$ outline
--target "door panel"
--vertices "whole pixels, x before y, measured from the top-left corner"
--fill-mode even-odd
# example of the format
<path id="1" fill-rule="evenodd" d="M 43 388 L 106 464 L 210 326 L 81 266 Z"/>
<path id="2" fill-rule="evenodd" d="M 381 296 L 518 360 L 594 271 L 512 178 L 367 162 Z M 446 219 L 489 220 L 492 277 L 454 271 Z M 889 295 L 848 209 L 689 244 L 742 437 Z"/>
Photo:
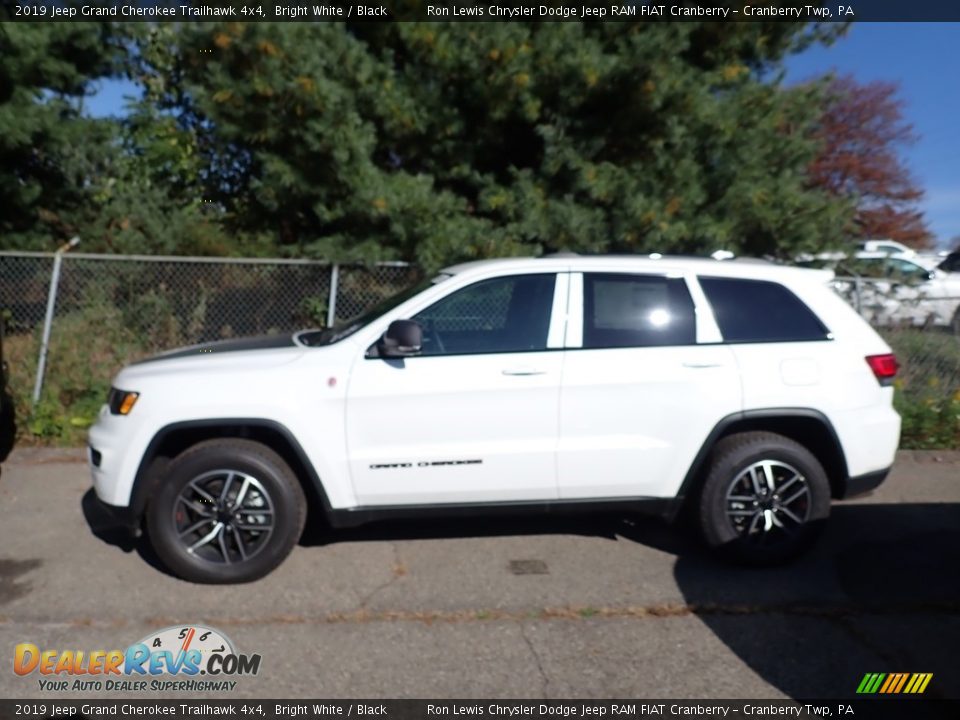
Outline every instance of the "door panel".
<path id="1" fill-rule="evenodd" d="M 455 503 L 516 500 L 541 500 L 557 498 L 555 462 L 563 349 L 550 349 L 551 338 L 562 337 L 565 314 L 551 317 L 552 307 L 566 307 L 567 279 L 557 283 L 554 273 L 488 279 L 454 291 L 412 318 L 424 327 L 423 355 L 401 359 L 357 358 L 347 392 L 347 430 L 350 470 L 358 503 L 366 505 Z"/>
<path id="2" fill-rule="evenodd" d="M 569 350 L 565 360 L 561 402 L 561 420 L 558 462 L 560 498 L 581 498 L 619 496 L 671 497 L 675 495 L 696 453 L 720 417 L 741 409 L 741 389 L 735 361 L 729 347 L 720 345 Z"/>
<path id="3" fill-rule="evenodd" d="M 400 361 L 360 360 L 350 384 L 347 415 L 347 425 L 351 472 L 358 501 L 362 504 L 388 504 L 550 499 L 557 497 L 555 462 L 562 351 L 409 358 Z"/>
<path id="4" fill-rule="evenodd" d="M 560 498 L 582 498 L 627 496 L 670 497 L 675 495 L 697 451 L 720 418 L 742 408 L 740 380 L 734 357 L 728 346 L 696 343 L 701 333 L 687 281 L 682 277 L 613 273 L 590 273 L 571 277 L 570 306 L 582 308 L 581 330 L 572 328 L 567 337 L 580 346 L 568 348 L 561 391 L 558 481 Z M 699 323 L 713 322 L 708 313 L 703 313 Z"/>

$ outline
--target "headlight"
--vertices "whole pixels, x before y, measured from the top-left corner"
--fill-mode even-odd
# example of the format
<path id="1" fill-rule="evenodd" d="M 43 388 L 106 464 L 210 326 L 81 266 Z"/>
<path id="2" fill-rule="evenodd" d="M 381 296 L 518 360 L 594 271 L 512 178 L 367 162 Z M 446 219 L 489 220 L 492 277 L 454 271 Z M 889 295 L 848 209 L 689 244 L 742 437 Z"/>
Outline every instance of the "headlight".
<path id="1" fill-rule="evenodd" d="M 130 413 L 134 406 L 139 396 L 139 392 L 121 390 L 116 388 L 111 388 L 108 398 L 108 404 L 111 414 L 120 415 L 126 415 Z"/>

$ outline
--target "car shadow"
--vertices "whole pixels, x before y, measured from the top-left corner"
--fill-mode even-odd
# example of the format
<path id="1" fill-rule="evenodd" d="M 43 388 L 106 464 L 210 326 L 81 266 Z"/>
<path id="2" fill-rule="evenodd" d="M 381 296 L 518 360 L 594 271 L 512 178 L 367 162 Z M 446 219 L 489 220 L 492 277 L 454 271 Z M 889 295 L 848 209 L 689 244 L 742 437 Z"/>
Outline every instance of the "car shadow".
<path id="1" fill-rule="evenodd" d="M 925 696 L 937 698 L 960 698 L 960 672 L 955 649 L 960 636 L 960 503 L 851 504 L 837 503 L 821 540 L 811 551 L 786 567 L 744 568 L 727 565 L 705 549 L 685 521 L 670 525 L 658 519 L 622 514 L 488 517 L 379 522 L 354 528 L 322 529 L 314 522 L 301 538 L 301 546 L 316 547 L 341 543 L 506 536 L 575 535 L 638 543 L 674 555 L 674 580 L 685 602 L 671 612 L 696 616 L 748 669 L 781 693 L 795 699 L 854 699 L 859 682 L 867 672 L 934 673 Z M 149 565 L 169 574 L 146 542 L 116 529 L 95 503 L 91 490 L 83 497 L 83 512 L 95 537 L 126 552 L 136 551 Z M 712 696 L 709 684 L 703 685 L 702 697 Z"/>
<path id="2" fill-rule="evenodd" d="M 728 565 L 704 547 L 685 519 L 671 525 L 657 519 L 620 514 L 600 515 L 516 517 L 439 519 L 424 521 L 385 521 L 355 528 L 308 532 L 300 543 L 309 547 L 344 542 L 538 535 L 579 535 L 639 543 L 675 555 L 674 578 L 687 606 L 676 610 L 694 615 L 752 671 L 784 695 L 798 699 L 854 699 L 859 682 L 867 672 L 933 672 L 925 696 L 960 698 L 960 666 L 956 661 L 956 645 L 960 638 L 960 505 L 945 503 L 915 504 L 836 504 L 821 539 L 811 551 L 786 567 L 746 568 Z M 708 685 L 704 685 L 703 697 L 712 695 Z"/>
<path id="3" fill-rule="evenodd" d="M 331 529 L 322 523 L 309 523 L 300 541 L 300 546 L 313 547 L 345 542 L 353 542 L 496 537 L 501 536 L 576 535 L 617 539 L 619 525 L 624 521 L 622 515 L 562 515 L 558 516 L 528 515 L 485 517 L 434 518 L 411 520 L 389 520 L 377 521 L 355 527 Z"/>
<path id="4" fill-rule="evenodd" d="M 723 565 L 701 552 L 679 554 L 674 569 L 676 584 L 701 621 L 758 676 L 791 698 L 853 698 L 865 672 L 933 672 L 926 694 L 930 697 L 960 698 L 960 665 L 956 660 L 956 645 L 960 638 L 960 504 L 836 504 L 823 537 L 813 551 L 787 567 L 762 569 L 735 568 Z"/>
<path id="5" fill-rule="evenodd" d="M 93 535 L 106 544 L 117 548 L 126 553 L 136 552 L 145 562 L 155 569 L 169 576 L 174 577 L 153 550 L 146 538 L 142 536 L 136 538 L 127 528 L 119 527 L 114 519 L 103 508 L 97 500 L 93 488 L 86 490 L 81 499 L 81 509 L 84 517 Z"/>

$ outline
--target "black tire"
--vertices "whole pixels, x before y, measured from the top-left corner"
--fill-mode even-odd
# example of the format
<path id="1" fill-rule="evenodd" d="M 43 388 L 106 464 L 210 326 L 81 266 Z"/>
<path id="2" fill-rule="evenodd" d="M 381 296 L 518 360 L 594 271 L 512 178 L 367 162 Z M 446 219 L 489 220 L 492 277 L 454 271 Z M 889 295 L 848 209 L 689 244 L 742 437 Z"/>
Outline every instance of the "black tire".
<path id="1" fill-rule="evenodd" d="M 13 400 L 5 388 L 0 389 L 0 462 L 5 461 L 15 445 L 17 428 Z"/>
<path id="2" fill-rule="evenodd" d="M 146 525 L 149 541 L 159 558 L 174 574 L 189 581 L 212 584 L 241 583 L 259 579 L 280 565 L 300 538 L 305 524 L 307 505 L 303 491 L 293 472 L 278 454 L 260 443 L 237 439 L 218 439 L 199 443 L 180 454 L 165 468 L 159 488 L 147 506 Z"/>
<path id="3" fill-rule="evenodd" d="M 776 565 L 790 561 L 806 550 L 817 538 L 829 516 L 831 495 L 829 481 L 821 464 L 804 446 L 786 437 L 768 432 L 747 432 L 723 438 L 713 450 L 707 476 L 702 484 L 697 509 L 698 522 L 706 543 L 732 563 L 758 566 Z"/>

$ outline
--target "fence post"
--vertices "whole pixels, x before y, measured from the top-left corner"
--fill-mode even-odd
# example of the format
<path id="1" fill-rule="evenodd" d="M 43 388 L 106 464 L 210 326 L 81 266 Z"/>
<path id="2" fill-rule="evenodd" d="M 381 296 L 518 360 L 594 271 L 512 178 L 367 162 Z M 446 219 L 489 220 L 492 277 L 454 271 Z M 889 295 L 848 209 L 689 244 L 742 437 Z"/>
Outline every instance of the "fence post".
<path id="1" fill-rule="evenodd" d="M 855 306 L 857 313 L 862 315 L 862 299 L 861 301 L 862 283 L 860 275 L 854 275 L 855 302 Z"/>
<path id="2" fill-rule="evenodd" d="M 335 263 L 331 266 L 329 297 L 327 312 L 327 328 L 333 327 L 336 315 L 336 302 L 338 289 L 339 271 L 339 264 Z"/>
<path id="3" fill-rule="evenodd" d="M 80 237 L 75 237 L 59 248 L 54 255 L 54 259 L 43 330 L 36 377 L 32 400 L 34 405 L 38 404 L 42 389 L 47 355 L 61 269 L 63 255 L 80 242 Z"/>

